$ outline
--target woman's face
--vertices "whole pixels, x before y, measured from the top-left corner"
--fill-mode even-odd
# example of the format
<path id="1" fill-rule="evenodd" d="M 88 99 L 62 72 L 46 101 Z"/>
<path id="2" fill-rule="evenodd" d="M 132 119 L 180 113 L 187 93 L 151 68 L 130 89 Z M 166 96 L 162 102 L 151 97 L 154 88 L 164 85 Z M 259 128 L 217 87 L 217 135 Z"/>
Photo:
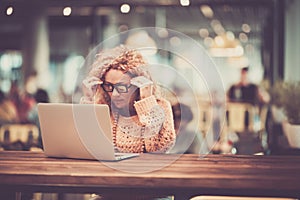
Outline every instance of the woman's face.
<path id="1" fill-rule="evenodd" d="M 105 80 L 103 84 L 103 87 L 105 87 L 113 91 L 107 92 L 109 95 L 111 99 L 112 104 L 117 108 L 120 109 L 132 109 L 131 107 L 133 107 L 133 103 L 137 98 L 138 95 L 136 86 L 130 84 L 131 77 L 127 74 L 119 70 L 113 69 L 112 69 L 107 72 L 105 76 Z"/>

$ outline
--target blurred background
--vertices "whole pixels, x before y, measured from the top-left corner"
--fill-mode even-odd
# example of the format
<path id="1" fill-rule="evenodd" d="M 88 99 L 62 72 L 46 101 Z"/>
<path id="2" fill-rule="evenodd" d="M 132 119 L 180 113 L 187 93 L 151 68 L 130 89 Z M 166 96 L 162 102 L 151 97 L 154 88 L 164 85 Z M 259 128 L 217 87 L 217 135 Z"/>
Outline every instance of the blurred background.
<path id="1" fill-rule="evenodd" d="M 300 37 L 300 12 L 300 0 L 133 0 L 127 1 L 115 0 L 0 0 L 0 80 L 1 102 L 4 98 L 12 100 L 14 105 L 5 110 L 1 124 L 12 123 L 39 123 L 35 108 L 36 102 L 72 102 L 73 95 L 76 88 L 81 83 L 77 81 L 80 69 L 90 51 L 102 42 L 108 40 L 118 43 L 123 40 L 132 46 L 136 43 L 155 48 L 167 46 L 178 50 L 181 54 L 173 54 L 163 49 L 148 53 L 148 57 L 151 63 L 158 63 L 161 68 L 155 68 L 159 80 L 163 80 L 167 89 L 176 94 L 180 101 L 191 106 L 196 117 L 197 126 L 205 135 L 214 120 L 208 110 L 210 106 L 220 110 L 222 103 L 218 104 L 214 91 L 210 91 L 206 83 L 221 83 L 222 96 L 228 91 L 229 87 L 240 80 L 240 70 L 248 66 L 249 80 L 260 88 L 269 92 L 271 99 L 267 101 L 267 106 L 275 105 L 281 109 L 282 103 L 281 98 L 285 98 L 285 105 L 292 105 L 291 109 L 300 120 L 300 104 L 297 96 L 289 97 L 280 92 L 283 87 L 275 87 L 277 82 L 300 82 Z M 270 142 L 271 137 L 267 134 L 268 139 L 264 139 L 262 132 L 266 133 L 267 112 L 270 108 L 265 112 L 260 112 L 260 126 L 255 130 L 259 135 L 259 144 Z M 149 32 L 142 30 L 127 35 L 126 39 L 114 36 L 141 27 L 160 27 L 155 31 Z M 204 71 L 216 68 L 215 75 L 209 76 L 199 73 L 190 61 L 195 62 L 202 66 Z M 188 99 L 192 94 L 196 101 L 209 98 L 210 102 L 201 104 L 200 113 Z M 237 139 L 231 138 L 230 133 L 236 130 L 229 131 L 225 130 L 226 143 L 231 142 L 229 150 Z M 212 60 L 206 61 L 202 60 L 203 53 L 207 53 Z M 281 115 L 272 110 L 273 118 Z M 190 38 L 182 37 L 175 33 L 181 33 Z M 251 154 L 262 150 L 243 152 Z M 192 89 L 192 93 L 187 93 L 186 88 Z M 190 60 L 182 59 L 186 54 Z M 36 112 L 33 116 L 30 115 L 32 110 Z M 244 143 L 252 145 L 247 139 Z M 276 125 L 281 124 L 283 117 Z M 163 66 L 171 66 L 171 70 Z M 188 87 L 182 89 L 183 84 Z M 300 148 L 300 141 L 296 147 Z M 282 136 L 282 131 L 277 135 Z M 300 91 L 300 85 L 296 91 Z M 220 120 L 216 122 L 220 126 Z M 253 122 L 251 126 L 257 125 Z"/>
<path id="2" fill-rule="evenodd" d="M 34 93 L 39 88 L 47 89 L 51 97 L 51 101 L 60 102 L 66 102 L 70 101 L 78 71 L 89 51 L 101 42 L 110 37 L 123 31 L 141 27 L 159 27 L 178 31 L 192 38 L 205 48 L 215 63 L 221 75 L 226 90 L 232 83 L 239 81 L 239 69 L 249 65 L 251 80 L 257 84 L 272 83 L 279 79 L 295 80 L 300 79 L 299 55 L 300 41 L 299 37 L 300 28 L 299 24 L 300 16 L 297 12 L 300 7 L 300 2 L 295 0 L 163 0 L 132 0 L 128 1 L 116 0 L 81 0 L 0 0 L 0 88 L 5 92 L 9 91 L 13 81 L 18 82 L 22 89 L 30 93 Z M 173 37 L 166 31 L 161 31 L 158 36 L 175 44 L 180 42 L 180 38 Z M 181 68 L 187 77 L 192 75 L 185 67 L 172 64 L 176 68 Z M 168 57 L 170 63 L 172 58 Z"/>

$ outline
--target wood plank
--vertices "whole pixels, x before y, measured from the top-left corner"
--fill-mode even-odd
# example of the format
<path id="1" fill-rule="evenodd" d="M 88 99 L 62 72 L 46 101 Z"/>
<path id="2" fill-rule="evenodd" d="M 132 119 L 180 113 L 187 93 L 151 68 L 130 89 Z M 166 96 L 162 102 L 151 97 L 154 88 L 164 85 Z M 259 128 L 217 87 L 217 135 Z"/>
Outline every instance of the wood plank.
<path id="1" fill-rule="evenodd" d="M 144 154 L 139 157 L 121 161 L 122 162 L 103 162 L 88 160 L 47 158 L 43 153 L 31 152 L 0 152 L 0 189 L 12 186 L 19 186 L 32 188 L 39 187 L 61 187 L 65 188 L 80 187 L 86 190 L 90 188 L 134 188 L 160 190 L 170 190 L 190 192 L 201 191 L 220 191 L 220 194 L 231 192 L 238 194 L 249 191 L 256 191 L 255 194 L 270 194 L 284 192 L 288 195 L 292 195 L 297 196 L 300 192 L 300 188 L 299 181 L 300 157 L 290 156 L 249 156 L 227 155 L 208 155 L 202 158 L 197 155 L 187 154 L 179 155 Z"/>

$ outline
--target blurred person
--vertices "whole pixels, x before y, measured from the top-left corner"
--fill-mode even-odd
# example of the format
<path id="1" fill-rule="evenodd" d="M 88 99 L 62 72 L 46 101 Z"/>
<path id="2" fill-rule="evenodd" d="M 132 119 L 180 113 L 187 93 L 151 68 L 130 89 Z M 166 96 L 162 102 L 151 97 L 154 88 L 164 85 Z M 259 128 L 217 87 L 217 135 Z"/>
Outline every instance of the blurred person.
<path id="1" fill-rule="evenodd" d="M 89 73 L 83 81 L 83 96 L 80 101 L 81 103 L 100 104 L 106 104 L 110 107 L 113 138 L 114 145 L 118 151 L 131 153 L 156 152 L 165 153 L 174 145 L 176 137 L 174 126 L 171 104 L 166 99 L 162 98 L 158 90 L 158 86 L 153 81 L 147 69 L 146 62 L 140 53 L 123 45 L 121 45 L 112 49 L 100 52 L 96 55 L 95 60 Z"/>
<path id="2" fill-rule="evenodd" d="M 38 115 L 37 104 L 40 103 L 48 103 L 50 102 L 48 92 L 45 90 L 40 88 L 35 92 L 34 96 L 35 104 L 29 112 L 28 114 L 28 118 L 29 122 L 34 124 L 38 127 L 39 131 L 39 137 L 37 147 L 42 148 L 42 142 L 40 126 Z"/>
<path id="3" fill-rule="evenodd" d="M 34 97 L 35 103 L 35 104 L 29 112 L 28 114 L 28 118 L 30 122 L 34 124 L 39 125 L 38 115 L 37 108 L 37 104 L 40 103 L 49 103 L 49 96 L 46 90 L 42 89 L 38 89 L 35 93 L 33 97 Z"/>
<path id="4" fill-rule="evenodd" d="M 18 116 L 17 111 L 15 106 L 11 100 L 7 98 L 6 94 L 2 91 L 0 89 L 0 126 L 4 124 L 13 123 L 17 123 L 18 121 Z"/>
<path id="5" fill-rule="evenodd" d="M 264 123 L 263 118 L 261 118 L 261 114 L 264 108 L 269 104 L 270 100 L 270 96 L 268 92 L 258 85 L 254 84 L 249 81 L 249 67 L 241 68 L 240 75 L 240 81 L 236 84 L 232 85 L 229 89 L 227 93 L 227 97 L 229 102 L 235 102 L 249 104 L 255 107 L 250 109 L 246 109 L 247 108 L 251 108 L 247 105 L 239 108 L 245 108 L 245 109 L 245 111 L 241 109 L 236 112 L 243 111 L 244 113 L 244 122 L 240 121 L 242 129 L 236 132 L 238 135 L 238 141 L 234 143 L 234 148 L 238 154 L 252 154 L 263 151 L 262 141 L 259 137 L 259 132 L 261 127 L 263 126 L 262 123 Z M 229 118 L 230 112 L 235 112 L 229 109 L 227 113 L 227 121 Z M 228 122 L 232 124 L 240 122 L 238 122 Z M 246 133 L 252 133 L 250 134 L 245 134 Z M 238 134 L 242 132 L 243 134 Z"/>
<path id="6" fill-rule="evenodd" d="M 33 97 L 28 93 L 23 93 L 19 88 L 17 81 L 13 81 L 9 93 L 9 97 L 14 104 L 16 108 L 19 120 L 19 123 L 29 123 L 28 114 L 34 105 L 35 102 Z"/>
<path id="7" fill-rule="evenodd" d="M 255 84 L 250 82 L 249 79 L 248 74 L 249 68 L 245 67 L 241 69 L 240 80 L 237 84 L 232 85 L 229 89 L 227 93 L 227 98 L 229 102 L 233 102 L 248 103 L 252 105 L 256 106 L 260 109 L 265 105 L 269 103 L 270 99 L 270 96 L 268 92 L 267 92 L 262 88 Z M 245 116 L 245 124 L 246 130 L 248 127 L 250 122 L 249 117 L 249 113 L 250 112 L 246 111 Z M 260 119 L 259 115 L 260 111 L 254 116 L 254 123 L 256 123 L 260 121 Z"/>
<path id="8" fill-rule="evenodd" d="M 268 93 L 261 88 L 259 87 L 255 84 L 250 82 L 249 79 L 248 74 L 249 68 L 245 67 L 241 69 L 240 76 L 240 81 L 230 87 L 227 94 L 228 100 L 232 102 L 236 102 L 249 103 L 255 105 L 261 105 L 269 102 L 270 101 L 270 97 Z"/>

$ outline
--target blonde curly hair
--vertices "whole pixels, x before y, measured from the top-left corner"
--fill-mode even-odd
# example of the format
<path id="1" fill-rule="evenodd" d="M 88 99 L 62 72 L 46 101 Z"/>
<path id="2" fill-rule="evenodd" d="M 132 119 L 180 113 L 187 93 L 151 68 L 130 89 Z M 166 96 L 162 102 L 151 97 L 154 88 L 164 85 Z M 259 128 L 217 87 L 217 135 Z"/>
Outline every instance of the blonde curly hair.
<path id="1" fill-rule="evenodd" d="M 89 73 L 85 79 L 88 79 L 92 77 L 97 77 L 100 81 L 104 81 L 106 73 L 111 69 L 121 70 L 124 73 L 129 73 L 130 76 L 134 77 L 139 76 L 143 76 L 152 81 L 153 81 L 147 67 L 146 61 L 144 59 L 141 53 L 134 49 L 132 49 L 124 45 L 120 45 L 114 48 L 101 51 L 95 55 L 95 59 L 92 64 Z M 94 103 L 102 104 L 106 104 L 110 105 L 110 99 L 108 94 L 103 89 L 99 84 L 94 94 Z M 153 88 L 154 95 L 158 98 L 159 97 L 157 87 L 154 83 Z M 85 97 L 88 97 L 88 94 L 84 94 Z"/>

